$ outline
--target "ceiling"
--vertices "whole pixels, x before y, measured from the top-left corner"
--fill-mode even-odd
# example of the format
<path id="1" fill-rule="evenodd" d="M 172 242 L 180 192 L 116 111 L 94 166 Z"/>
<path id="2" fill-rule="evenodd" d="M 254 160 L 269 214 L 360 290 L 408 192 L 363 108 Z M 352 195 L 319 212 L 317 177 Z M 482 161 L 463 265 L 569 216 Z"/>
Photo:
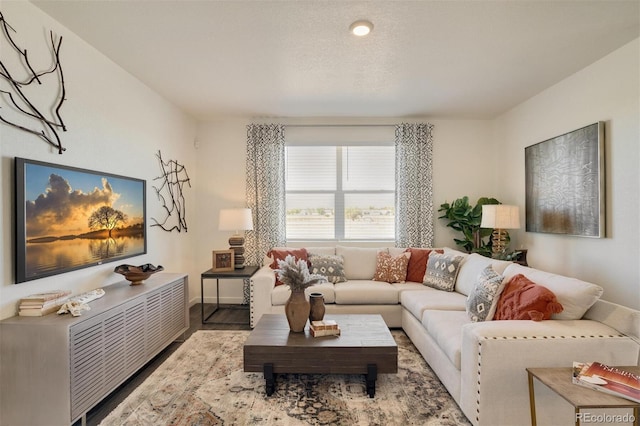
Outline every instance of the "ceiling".
<path id="1" fill-rule="evenodd" d="M 31 2 L 157 92 L 194 117 L 205 120 L 221 116 L 282 117 L 412 117 L 493 118 L 640 36 L 640 1 L 533 0 L 391 1 L 306 0 L 276 1 L 106 0 L 40 1 Z M 358 19 L 369 19 L 375 26 L 370 36 L 359 38 L 349 33 L 349 24 Z"/>

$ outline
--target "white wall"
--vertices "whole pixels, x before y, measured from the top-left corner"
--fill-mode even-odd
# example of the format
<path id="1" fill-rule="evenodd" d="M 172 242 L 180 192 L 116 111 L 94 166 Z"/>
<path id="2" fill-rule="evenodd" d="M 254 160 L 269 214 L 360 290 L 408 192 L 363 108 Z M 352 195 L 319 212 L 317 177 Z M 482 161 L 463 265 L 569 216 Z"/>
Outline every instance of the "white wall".
<path id="1" fill-rule="evenodd" d="M 162 217 L 161 205 L 153 191 L 154 179 L 162 174 L 155 155 L 159 149 L 165 159 L 173 159 L 185 165 L 194 184 L 198 181 L 193 144 L 196 133 L 195 121 L 159 96 L 57 22 L 28 2 L 2 1 L 2 14 L 16 31 L 15 39 L 20 46 L 28 49 L 37 65 L 40 57 L 49 58 L 47 49 L 48 31 L 63 37 L 61 57 L 66 86 L 67 100 L 60 111 L 69 130 L 60 134 L 67 151 L 61 156 L 38 138 L 25 132 L 0 124 L 0 196 L 2 203 L 0 214 L 0 259 L 0 318 L 16 315 L 18 299 L 29 294 L 56 289 L 68 289 L 77 294 L 120 281 L 122 277 L 112 272 L 113 268 L 120 263 L 139 265 L 145 263 L 162 264 L 168 272 L 189 272 L 192 297 L 199 295 L 199 267 L 194 270 L 195 212 L 195 188 L 185 189 L 188 233 L 168 233 L 156 228 L 147 228 L 149 252 L 145 255 L 15 285 L 13 245 L 13 158 L 20 157 L 145 179 L 147 183 L 147 219 Z"/>
<path id="2" fill-rule="evenodd" d="M 527 233 L 523 230 L 512 232 L 519 246 L 529 248 L 528 259 L 530 265 L 558 273 L 577 277 L 601 285 L 605 290 L 604 299 L 635 308 L 640 308 L 640 128 L 640 43 L 637 39 L 495 119 L 495 136 L 498 143 L 499 163 L 498 198 L 511 200 L 524 208 L 525 203 L 524 148 L 528 146 L 598 121 L 605 121 L 606 217 L 606 239 L 595 239 L 547 234 Z"/>
<path id="3" fill-rule="evenodd" d="M 219 208 L 245 207 L 246 137 L 246 125 L 252 122 L 252 118 L 230 118 L 202 123 L 198 131 L 198 147 L 197 161 L 200 179 L 207 184 L 197 186 L 198 220 L 197 264 L 201 266 L 203 271 L 211 266 L 211 251 L 215 249 L 227 249 L 229 233 L 217 231 Z M 425 118 L 410 120 L 414 122 L 429 122 L 434 124 L 434 206 L 436 211 L 443 202 L 468 195 L 474 203 L 480 196 L 495 196 L 493 176 L 485 171 L 492 160 L 492 151 L 485 148 L 492 145 L 492 122 L 480 120 L 453 120 Z M 355 118 L 323 118 L 291 119 L 273 119 L 273 122 L 288 124 L 394 124 L 409 121 L 401 118 L 379 118 L 375 119 Z M 221 303 L 240 303 L 242 296 L 241 280 L 221 281 Z M 436 219 L 435 246 L 453 246 L 453 232 L 444 226 L 443 221 Z M 205 282 L 207 300 L 213 301 L 215 281 Z M 381 128 L 381 132 L 388 132 L 387 128 Z M 254 122 L 270 122 L 263 119 Z M 292 133 L 297 130 L 292 127 Z"/>

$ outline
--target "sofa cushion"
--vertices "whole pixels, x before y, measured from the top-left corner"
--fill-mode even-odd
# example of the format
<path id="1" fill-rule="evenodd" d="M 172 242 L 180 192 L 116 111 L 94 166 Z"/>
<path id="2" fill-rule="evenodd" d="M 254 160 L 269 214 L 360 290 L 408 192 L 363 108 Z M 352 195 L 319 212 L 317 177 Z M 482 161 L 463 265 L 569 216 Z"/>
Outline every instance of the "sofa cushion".
<path id="1" fill-rule="evenodd" d="M 509 280 L 518 274 L 522 274 L 535 283 L 543 286 L 553 292 L 564 309 L 561 313 L 553 314 L 550 319 L 574 320 L 581 319 L 587 310 L 601 297 L 603 290 L 600 286 L 577 279 L 554 274 L 516 264 L 515 263 L 508 266 L 504 272 L 505 278 Z"/>
<path id="2" fill-rule="evenodd" d="M 420 320 L 425 310 L 452 310 L 465 312 L 465 307 L 466 297 L 456 292 L 445 292 L 427 287 L 423 286 L 421 291 L 401 291 L 399 298 L 403 308 L 407 310 L 415 317 Z"/>
<path id="3" fill-rule="evenodd" d="M 446 291 L 453 291 L 455 286 L 456 278 L 460 269 L 460 265 L 463 259 L 462 256 L 457 256 L 435 253 L 430 255 L 427 263 L 427 267 L 423 282 L 427 286 Z"/>
<path id="4" fill-rule="evenodd" d="M 555 295 L 545 287 L 537 284 L 531 281 L 522 274 L 518 274 L 509 280 L 499 299 L 494 319 L 499 320 L 529 320 L 540 321 L 550 319 L 553 313 L 560 313 L 563 309 L 562 305 L 558 303 Z"/>
<path id="5" fill-rule="evenodd" d="M 404 252 L 397 256 L 393 256 L 386 252 L 377 252 L 376 269 L 373 280 L 377 281 L 381 281 L 389 283 L 399 283 L 406 282 L 407 266 L 412 253 Z"/>
<path id="6" fill-rule="evenodd" d="M 426 272 L 426 268 L 429 255 L 432 251 L 439 253 L 443 253 L 444 251 L 440 249 L 422 248 L 407 248 L 406 250 L 411 253 L 411 256 L 407 268 L 407 281 L 418 282 L 422 282 Z"/>
<path id="7" fill-rule="evenodd" d="M 344 269 L 347 280 L 371 280 L 375 274 L 376 266 L 376 259 L 378 251 L 389 251 L 385 248 L 364 248 L 356 247 L 336 246 L 336 254 L 342 256 L 344 260 Z"/>
<path id="8" fill-rule="evenodd" d="M 487 265 L 477 278 L 474 288 L 468 296 L 466 304 L 466 310 L 472 322 L 485 321 L 489 321 L 493 319 L 496 310 L 497 304 L 506 282 L 503 276 L 496 272 L 491 265 Z"/>
<path id="9" fill-rule="evenodd" d="M 456 291 L 465 295 L 470 295 L 475 286 L 478 277 L 483 270 L 488 266 L 492 266 L 494 270 L 499 274 L 503 274 L 504 271 L 512 262 L 493 259 L 474 253 L 468 255 L 460 267 L 460 271 L 457 278 L 455 288 Z"/>
<path id="10" fill-rule="evenodd" d="M 308 298 L 309 293 L 317 292 L 323 294 L 325 304 L 335 303 L 335 299 L 334 284 L 325 282 L 316 284 L 304 290 Z M 271 295 L 271 305 L 273 306 L 284 305 L 289 298 L 291 292 L 288 286 L 278 286 L 273 288 Z"/>
<path id="11" fill-rule="evenodd" d="M 335 246 L 331 246 L 329 247 L 305 247 L 309 255 L 309 256 L 314 255 L 335 255 Z"/>
<path id="12" fill-rule="evenodd" d="M 311 274 L 317 274 L 325 276 L 330 283 L 344 282 L 346 279 L 344 272 L 343 256 L 333 255 L 328 255 L 310 254 L 309 261 L 311 265 L 309 269 Z"/>
<path id="13" fill-rule="evenodd" d="M 345 282 L 334 284 L 335 300 L 335 304 L 352 304 L 356 305 L 361 304 L 398 304 L 398 290 L 388 283 L 370 280 L 349 280 Z"/>
<path id="14" fill-rule="evenodd" d="M 471 322 L 465 311 L 426 310 L 423 314 L 421 323 L 455 367 L 461 371 L 462 327 Z"/>

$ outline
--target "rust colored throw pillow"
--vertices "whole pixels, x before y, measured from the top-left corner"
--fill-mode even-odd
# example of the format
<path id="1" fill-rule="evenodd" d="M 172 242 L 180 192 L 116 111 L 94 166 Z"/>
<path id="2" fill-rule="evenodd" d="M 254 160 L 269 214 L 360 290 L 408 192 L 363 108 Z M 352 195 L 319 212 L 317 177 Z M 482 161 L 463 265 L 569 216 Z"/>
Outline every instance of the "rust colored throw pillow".
<path id="1" fill-rule="evenodd" d="M 534 283 L 521 274 L 517 274 L 508 283 L 504 289 L 499 299 L 495 315 L 493 320 L 527 320 L 540 321 L 550 319 L 552 314 L 563 312 L 563 307 L 557 300 L 555 294 L 545 287 Z"/>
<path id="2" fill-rule="evenodd" d="M 283 260 L 289 255 L 294 256 L 296 260 L 303 259 L 309 264 L 308 255 L 308 251 L 304 248 L 295 249 L 272 249 L 267 253 L 267 257 L 272 259 L 270 266 L 271 269 L 276 270 L 278 269 L 278 260 Z M 278 279 L 277 272 L 274 272 L 276 277 L 276 281 L 275 285 L 277 286 L 285 284 Z"/>
<path id="3" fill-rule="evenodd" d="M 378 281 L 382 281 L 390 283 L 399 283 L 406 282 L 407 266 L 412 253 L 405 252 L 397 256 L 393 256 L 386 252 L 381 252 L 377 253 L 376 266 L 376 271 L 373 280 Z"/>
<path id="4" fill-rule="evenodd" d="M 416 248 L 409 248 L 405 250 L 411 254 L 407 268 L 407 272 L 406 281 L 409 281 L 418 283 L 422 283 L 425 275 L 429 254 L 433 251 L 441 254 L 445 252 L 439 249 L 435 250 L 434 249 Z"/>

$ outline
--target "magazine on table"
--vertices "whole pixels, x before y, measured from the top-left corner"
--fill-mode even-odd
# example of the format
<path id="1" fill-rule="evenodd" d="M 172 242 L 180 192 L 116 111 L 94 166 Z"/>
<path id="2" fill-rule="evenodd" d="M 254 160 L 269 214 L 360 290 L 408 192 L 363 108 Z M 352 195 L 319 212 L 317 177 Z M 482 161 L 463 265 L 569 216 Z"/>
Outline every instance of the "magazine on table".
<path id="1" fill-rule="evenodd" d="M 618 367 L 613 367 L 597 362 L 590 362 L 586 363 L 580 362 L 573 362 L 573 383 L 599 391 L 640 403 L 640 376 Z"/>

